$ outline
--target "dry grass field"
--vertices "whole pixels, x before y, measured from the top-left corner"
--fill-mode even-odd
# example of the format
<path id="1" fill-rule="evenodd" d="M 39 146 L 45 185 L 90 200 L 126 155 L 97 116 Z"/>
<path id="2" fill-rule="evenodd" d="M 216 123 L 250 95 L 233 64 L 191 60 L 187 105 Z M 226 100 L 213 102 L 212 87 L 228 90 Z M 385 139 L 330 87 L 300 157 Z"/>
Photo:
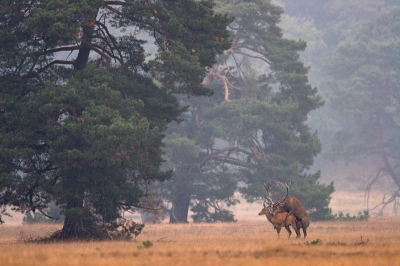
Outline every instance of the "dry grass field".
<path id="1" fill-rule="evenodd" d="M 138 239 L 127 242 L 83 242 L 48 244 L 41 244 L 23 243 L 20 233 L 26 236 L 45 236 L 58 228 L 48 225 L 12 226 L 0 225 L 0 264 L 9 266 L 16 265 L 94 265 L 98 266 L 107 265 L 211 265 L 252 265 L 285 266 L 294 265 L 298 266 L 307 265 L 349 265 L 353 266 L 400 265 L 400 217 L 382 218 L 372 218 L 367 222 L 315 222 L 310 225 L 308 239 L 287 239 L 287 234 L 284 229 L 279 240 L 276 233 L 264 217 L 254 221 L 242 221 L 235 223 L 195 224 L 173 225 L 169 224 L 147 225 Z M 142 244 L 143 241 L 151 241 L 154 245 L 145 249 Z M 309 244 L 316 239 L 322 240 L 321 244 L 315 245 Z M 364 243 L 360 243 L 361 235 Z M 309 245 L 304 244 L 308 241 Z"/>

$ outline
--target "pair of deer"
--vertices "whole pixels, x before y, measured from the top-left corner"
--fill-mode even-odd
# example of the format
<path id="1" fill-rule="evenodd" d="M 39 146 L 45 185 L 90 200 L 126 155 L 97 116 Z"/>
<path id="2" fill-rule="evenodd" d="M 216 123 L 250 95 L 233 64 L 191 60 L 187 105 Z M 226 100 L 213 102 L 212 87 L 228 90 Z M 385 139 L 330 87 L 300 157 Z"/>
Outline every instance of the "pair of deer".
<path id="1" fill-rule="evenodd" d="M 288 232 L 290 237 L 292 232 L 288 226 L 292 226 L 295 231 L 298 239 L 300 236 L 300 230 L 302 227 L 305 239 L 307 235 L 307 228 L 309 225 L 309 218 L 306 210 L 297 198 L 293 197 L 288 197 L 289 191 L 292 183 L 285 183 L 286 189 L 287 191 L 286 196 L 275 203 L 272 200 L 269 190 L 272 186 L 272 182 L 268 182 L 268 186 L 265 182 L 264 186 L 267 191 L 267 197 L 263 197 L 265 198 L 264 204 L 263 202 L 264 207 L 258 215 L 266 215 L 268 221 L 272 223 L 274 227 L 277 231 L 279 237 L 282 226 L 284 226 Z"/>

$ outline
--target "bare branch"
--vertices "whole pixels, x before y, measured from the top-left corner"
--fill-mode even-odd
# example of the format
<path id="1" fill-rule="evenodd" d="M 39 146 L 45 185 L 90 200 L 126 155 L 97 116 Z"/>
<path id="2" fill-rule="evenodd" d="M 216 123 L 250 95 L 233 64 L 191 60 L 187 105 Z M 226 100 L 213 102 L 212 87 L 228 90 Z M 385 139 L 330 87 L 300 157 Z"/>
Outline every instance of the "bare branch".
<path id="1" fill-rule="evenodd" d="M 110 6 L 106 5 L 105 8 L 109 9 L 111 11 L 120 15 L 122 15 L 124 14 L 120 11 Z"/>
<path id="2" fill-rule="evenodd" d="M 114 36 L 111 34 L 110 33 L 106 25 L 103 23 L 99 21 L 94 22 L 99 25 L 100 27 L 101 25 L 101 28 L 105 30 L 107 35 L 111 40 L 113 42 L 114 46 L 116 46 L 116 42 Z"/>
<path id="3" fill-rule="evenodd" d="M 110 33 L 106 25 L 105 24 L 100 22 L 101 21 L 96 21 L 96 25 L 97 23 L 100 27 L 101 25 L 100 31 L 111 40 L 114 46 L 113 48 L 109 42 L 108 42 L 106 38 L 100 38 L 110 47 L 111 51 L 112 49 L 116 49 L 119 55 L 120 59 L 120 63 L 123 64 L 123 57 L 120 50 L 116 48 L 117 44 L 115 39 L 113 35 L 111 34 Z M 103 31 L 103 29 L 106 33 L 105 35 Z"/>
<path id="4" fill-rule="evenodd" d="M 71 51 L 78 50 L 82 47 L 79 45 L 75 45 L 77 46 L 69 46 L 56 48 L 48 50 L 46 50 L 42 53 L 40 54 L 44 54 L 43 55 L 57 52 L 64 51 Z"/>
<path id="5" fill-rule="evenodd" d="M 249 165 L 250 164 L 242 161 L 242 160 L 234 158 L 228 156 L 224 156 L 220 155 L 213 158 L 217 160 L 220 162 L 227 163 L 238 166 L 244 167 L 248 167 Z"/>
<path id="6" fill-rule="evenodd" d="M 39 74 L 39 73 L 56 64 L 65 64 L 74 65 L 75 62 L 74 61 L 64 60 L 53 60 L 53 61 L 49 63 L 45 66 L 41 68 L 34 72 L 36 73 L 32 74 L 30 73 L 29 72 L 28 77 Z"/>
<path id="7" fill-rule="evenodd" d="M 222 82 L 224 87 L 225 93 L 225 95 L 224 100 L 228 102 L 230 101 L 229 98 L 229 87 L 233 88 L 237 90 L 241 91 L 241 89 L 235 86 L 230 83 L 227 77 L 219 73 L 214 72 L 210 72 L 209 75 L 219 78 Z"/>
<path id="8" fill-rule="evenodd" d="M 251 138 L 253 142 L 253 145 L 254 143 L 257 147 L 257 150 L 260 151 L 262 151 L 264 154 L 261 143 L 259 141 L 256 137 L 251 137 Z"/>
<path id="9" fill-rule="evenodd" d="M 54 220 L 58 220 L 61 218 L 57 218 L 50 216 L 41 210 L 40 208 L 36 207 L 37 210 L 44 216 L 50 219 Z"/>
<path id="10" fill-rule="evenodd" d="M 91 49 L 100 55 L 104 58 L 106 59 L 106 67 L 108 70 L 111 66 L 111 57 L 105 53 L 103 49 L 98 48 L 99 46 L 100 45 L 96 45 L 92 44 L 91 47 Z"/>
<path id="11" fill-rule="evenodd" d="M 252 154 L 255 158 L 260 159 L 261 157 L 257 151 L 256 151 L 254 147 L 250 147 L 250 149 L 252 152 Z"/>
<path id="12" fill-rule="evenodd" d="M 116 56 L 109 51 L 103 47 L 97 44 L 92 44 L 92 49 L 101 55 L 107 58 L 106 59 L 106 60 L 110 60 L 111 62 L 111 58 L 113 58 L 117 60 L 121 63 L 124 62 L 117 56 Z"/>
<path id="13" fill-rule="evenodd" d="M 120 206 L 133 207 L 143 209 L 155 211 L 162 210 L 162 208 L 156 208 L 148 207 L 140 205 L 133 204 L 129 204 L 121 202 L 117 202 L 115 203 L 122 205 Z"/>
<path id="14" fill-rule="evenodd" d="M 370 193 L 372 186 L 375 182 L 380 176 L 381 171 L 385 169 L 381 168 L 380 168 L 377 173 L 374 179 L 367 185 L 364 197 L 365 202 L 366 200 L 367 206 L 367 211 L 369 208 L 369 201 Z"/>
<path id="15" fill-rule="evenodd" d="M 251 55 L 247 53 L 244 53 L 239 51 L 235 51 L 235 53 L 244 55 L 245 56 L 252 58 L 258 59 L 263 61 L 270 65 L 272 65 L 271 62 L 270 62 L 262 55 L 254 56 L 256 55 Z"/>
<path id="16" fill-rule="evenodd" d="M 206 165 L 208 162 L 213 161 L 221 163 L 228 163 L 236 166 L 247 167 L 251 164 L 250 163 L 244 162 L 238 158 L 229 157 L 232 152 L 239 153 L 249 156 L 253 155 L 249 151 L 236 147 L 228 147 L 215 151 L 214 151 L 206 156 L 198 166 L 200 168 Z"/>
<path id="17" fill-rule="evenodd" d="M 387 156 L 384 144 L 383 131 L 382 133 L 381 119 L 380 114 L 376 116 L 375 126 L 377 131 L 378 137 L 378 145 L 380 154 L 385 166 L 385 170 L 389 173 L 393 180 L 400 189 L 400 178 L 391 164 Z"/>
<path id="18" fill-rule="evenodd" d="M 104 1 L 104 4 L 107 5 L 119 5 L 124 6 L 128 5 L 128 3 L 120 1 Z"/>
<path id="19" fill-rule="evenodd" d="M 382 215 L 383 213 L 384 208 L 391 203 L 395 201 L 397 197 L 400 197 L 400 189 L 397 190 L 397 191 L 390 196 L 388 200 L 386 200 L 385 201 L 387 194 L 384 195 L 381 203 L 370 209 L 373 210 L 379 207 L 380 206 L 382 206 L 378 213 L 380 214 L 378 215 Z"/>

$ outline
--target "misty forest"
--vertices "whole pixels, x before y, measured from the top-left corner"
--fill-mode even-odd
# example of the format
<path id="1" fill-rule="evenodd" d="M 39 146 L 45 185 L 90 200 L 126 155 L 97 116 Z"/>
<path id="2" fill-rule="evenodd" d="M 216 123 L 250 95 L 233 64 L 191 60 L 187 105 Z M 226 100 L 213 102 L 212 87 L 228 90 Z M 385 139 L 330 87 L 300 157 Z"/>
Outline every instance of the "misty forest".
<path id="1" fill-rule="evenodd" d="M 400 3 L 396 0 L 316 0 L 72 0 L 1 0 L 0 8 L 0 224 L 17 213 L 24 214 L 24 222 L 59 222 L 63 228 L 50 236 L 57 239 L 95 239 L 124 238 L 139 234 L 143 223 L 126 223 L 126 217 L 139 214 L 145 222 L 185 223 L 190 222 L 233 222 L 237 220 L 232 207 L 242 204 L 262 203 L 266 194 L 265 182 L 291 184 L 290 195 L 299 199 L 306 209 L 311 221 L 332 220 L 342 216 L 332 211 L 330 204 L 333 192 L 344 188 L 363 192 L 366 196 L 359 201 L 368 201 L 371 191 L 379 191 L 379 203 L 360 210 L 367 214 L 382 215 L 388 210 L 396 216 L 400 196 Z M 285 186 L 276 185 L 270 193 L 275 201 L 286 194 Z M 121 225 L 126 229 L 121 232 L 116 229 Z"/>

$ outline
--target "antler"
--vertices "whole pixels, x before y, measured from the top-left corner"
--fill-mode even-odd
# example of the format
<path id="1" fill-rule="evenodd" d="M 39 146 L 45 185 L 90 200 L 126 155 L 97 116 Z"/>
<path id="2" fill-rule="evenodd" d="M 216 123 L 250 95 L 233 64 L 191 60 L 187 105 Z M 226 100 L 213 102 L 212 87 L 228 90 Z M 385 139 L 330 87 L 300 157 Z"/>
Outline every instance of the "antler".
<path id="1" fill-rule="evenodd" d="M 271 214 L 273 210 L 272 206 L 273 208 L 274 203 L 271 197 L 270 192 L 271 191 L 269 191 L 272 185 L 272 184 L 271 180 L 270 182 L 266 183 L 263 184 L 267 192 L 267 197 L 264 196 L 265 200 L 263 204 L 264 208 L 265 207 L 269 206 L 268 207 Z M 267 206 L 266 204 L 264 203 L 267 203 Z"/>
<path id="2" fill-rule="evenodd" d="M 269 184 L 265 183 L 263 184 L 265 188 L 267 193 L 267 197 L 264 197 L 264 198 L 269 200 L 272 201 L 270 193 L 270 191 L 269 191 L 272 185 L 272 184 L 271 180 L 270 182 L 267 183 Z"/>
<path id="3" fill-rule="evenodd" d="M 284 201 L 287 197 L 289 193 L 291 186 L 291 182 L 285 182 L 284 184 L 281 182 L 276 181 L 279 183 L 285 186 L 287 191 L 286 196 L 280 200 L 276 203 L 273 205 L 275 206 L 279 204 Z"/>

